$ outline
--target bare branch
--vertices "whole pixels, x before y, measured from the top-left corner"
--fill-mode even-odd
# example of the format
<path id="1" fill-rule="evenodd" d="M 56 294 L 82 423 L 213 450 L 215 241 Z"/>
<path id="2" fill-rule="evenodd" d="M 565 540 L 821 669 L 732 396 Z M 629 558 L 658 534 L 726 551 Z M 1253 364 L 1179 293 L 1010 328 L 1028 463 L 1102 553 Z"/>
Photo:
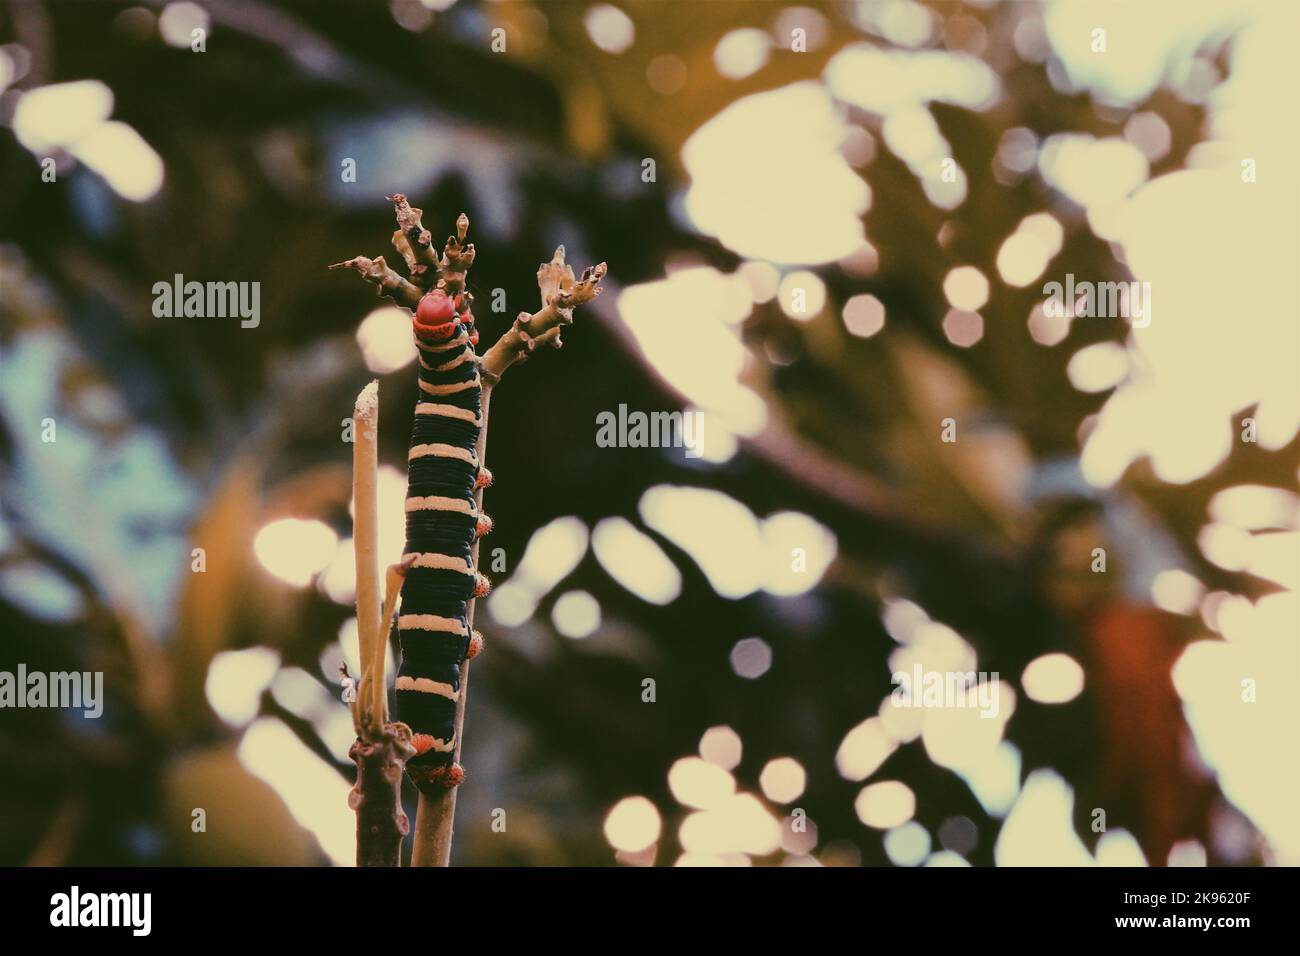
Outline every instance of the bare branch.
<path id="1" fill-rule="evenodd" d="M 451 296 L 464 290 L 466 274 L 473 263 L 475 256 L 475 246 L 471 243 L 466 243 L 469 220 L 464 212 L 457 218 L 455 235 L 448 237 L 439 265 L 441 276 L 438 285 Z"/>
<path id="2" fill-rule="evenodd" d="M 372 381 L 359 394 L 354 405 L 353 478 L 355 575 L 359 649 L 363 673 L 359 708 L 364 728 L 376 734 L 387 718 L 382 650 L 378 657 L 378 670 L 374 667 L 376 645 L 381 646 L 386 637 L 381 631 L 378 561 L 377 469 L 378 381 Z"/>
<path id="3" fill-rule="evenodd" d="M 438 255 L 432 244 L 432 234 L 422 226 L 422 210 L 411 206 L 404 194 L 399 193 L 387 198 L 394 203 L 395 214 L 399 228 L 393 235 L 393 246 L 404 256 L 412 280 L 427 290 L 436 277 L 439 265 Z"/>
<path id="4" fill-rule="evenodd" d="M 349 805 L 357 815 L 357 866 L 401 866 L 401 843 L 410 830 L 410 821 L 399 800 L 404 766 L 415 751 L 411 744 L 412 732 L 405 723 L 384 723 L 380 733 L 360 735 L 350 748 L 349 755 L 357 765 L 357 781 L 349 794 Z"/>
<path id="5" fill-rule="evenodd" d="M 353 269 L 360 273 L 365 280 L 377 286 L 377 295 L 390 297 L 396 304 L 413 310 L 417 307 L 423 292 L 419 287 L 397 273 L 389 267 L 382 256 L 372 260 L 362 255 L 348 260 L 330 265 L 329 269 Z"/>
<path id="6" fill-rule="evenodd" d="M 563 327 L 573 322 L 573 308 L 596 298 L 603 291 L 599 283 L 606 274 L 608 266 L 603 262 L 586 270 L 576 281 L 571 267 L 565 263 L 565 248 L 561 245 L 549 263 L 542 264 L 538 272 L 538 283 L 543 307 L 534 314 L 520 313 L 515 322 L 483 356 L 482 371 L 486 387 L 495 386 L 506 369 L 516 362 L 525 360 L 539 345 L 562 346 L 560 335 Z"/>
<path id="7" fill-rule="evenodd" d="M 359 866 L 400 866 L 402 838 L 410 831 L 409 820 L 400 804 L 400 784 L 405 763 L 414 753 L 411 730 L 406 724 L 388 722 L 384 666 L 388 623 L 391 622 L 395 577 L 399 582 L 405 568 L 393 565 L 388 574 L 389 596 L 381 613 L 377 553 L 378 529 L 377 496 L 378 382 L 373 381 L 360 391 L 354 405 L 353 487 L 358 636 L 363 673 L 352 711 L 358 736 L 349 752 L 357 767 L 357 780 L 349 796 L 349 805 L 357 813 L 357 862 Z"/>

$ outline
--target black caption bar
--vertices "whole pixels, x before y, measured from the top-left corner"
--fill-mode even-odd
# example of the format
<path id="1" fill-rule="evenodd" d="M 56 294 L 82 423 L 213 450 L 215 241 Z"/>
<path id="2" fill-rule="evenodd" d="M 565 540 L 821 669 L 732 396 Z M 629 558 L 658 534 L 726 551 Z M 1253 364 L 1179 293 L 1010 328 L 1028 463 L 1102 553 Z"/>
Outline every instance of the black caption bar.
<path id="1" fill-rule="evenodd" d="M 1226 942 L 1255 931 L 1276 932 L 1291 921 L 1286 909 L 1293 873 L 1278 869 L 987 869 L 780 869 L 717 870 L 611 869 L 298 870 L 278 869 L 12 869 L 6 874 L 0 916 L 7 931 L 56 937 L 77 933 L 84 944 L 94 934 L 129 946 L 140 940 L 249 944 L 347 941 L 364 924 L 374 930 L 374 910 L 392 908 L 392 918 L 380 922 L 398 931 L 423 908 L 454 904 L 461 929 L 509 925 L 556 926 L 562 923 L 565 940 L 597 938 L 614 926 L 671 940 L 676 931 L 718 918 L 730 938 L 786 924 L 803 932 L 855 926 L 873 939 L 911 939 L 981 926 L 993 932 L 1040 928 L 1072 936 L 1106 935 L 1185 939 L 1191 934 Z M 618 937 L 604 940 L 616 949 Z"/>

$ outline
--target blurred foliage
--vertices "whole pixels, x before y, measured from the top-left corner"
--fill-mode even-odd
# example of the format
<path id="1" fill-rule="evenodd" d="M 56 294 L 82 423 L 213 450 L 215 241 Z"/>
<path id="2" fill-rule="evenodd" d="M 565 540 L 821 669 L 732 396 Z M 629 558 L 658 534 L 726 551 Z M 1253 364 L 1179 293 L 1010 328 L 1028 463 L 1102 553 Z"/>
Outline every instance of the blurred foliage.
<path id="1" fill-rule="evenodd" d="M 132 540 L 160 540 L 175 565 L 166 585 L 147 577 L 127 546 L 115 552 L 43 533 L 39 512 L 62 502 L 5 492 L 3 565 L 35 564 L 79 594 L 75 615 L 46 620 L 0 597 L 1 665 L 105 670 L 112 714 L 91 730 L 38 711 L 4 714 L 0 859 L 81 862 L 298 863 L 323 859 L 274 793 L 234 759 L 233 733 L 210 712 L 204 693 L 208 662 L 221 650 L 266 645 L 337 691 L 316 661 L 351 612 L 315 590 L 291 591 L 256 566 L 251 535 L 275 516 L 321 517 L 346 536 L 349 454 L 338 429 L 367 373 L 352 336 L 373 291 L 324 267 L 349 255 L 389 253 L 390 192 L 407 192 L 437 232 L 468 211 L 479 255 L 470 285 L 531 307 L 535 267 L 561 241 L 576 264 L 607 260 L 618 286 L 661 277 L 667 261 L 737 266 L 734 254 L 687 229 L 675 208 L 684 138 L 739 96 L 818 76 L 831 54 L 863 36 L 840 4 L 820 5 L 829 35 L 807 56 L 780 51 L 744 81 L 694 81 L 668 100 L 645 84 L 647 62 L 670 51 L 702 77 L 720 35 L 743 25 L 770 27 L 776 4 L 626 2 L 638 39 L 626 56 L 600 56 L 589 43 L 581 3 L 458 4 L 411 31 L 383 3 L 214 2 L 208 53 L 166 47 L 125 3 L 31 2 L 0 4 L 0 42 L 19 41 L 33 52 L 25 86 L 93 76 L 113 89 L 116 117 L 133 125 L 166 162 L 166 187 L 152 202 L 125 203 L 82 167 L 43 185 L 34 156 L 0 131 L 0 350 L 33 331 L 54 336 L 68 351 L 48 415 L 78 421 L 103 464 L 131 433 L 157 435 L 189 501 L 161 516 L 120 506 Z M 1027 214 L 1060 205 L 1038 181 L 996 182 L 992 159 L 1003 128 L 1117 134 L 1128 114 L 1054 91 L 1042 66 L 1002 57 L 1005 97 L 986 114 L 935 104 L 933 114 L 970 179 L 967 202 L 951 213 L 932 206 L 909 169 L 882 146 L 864 171 L 875 197 L 867 231 L 882 265 L 869 282 L 835 265 L 820 268 L 832 307 L 868 289 L 886 304 L 892 335 L 859 341 L 839 326 L 790 323 L 774 302 L 756 306 L 743 334 L 757 361 L 745 382 L 767 401 L 773 426 L 722 467 L 702 468 L 650 449 L 612 454 L 593 448 L 589 428 L 608 407 L 675 408 L 681 400 L 638 356 L 616 314 L 616 287 L 578 321 L 563 350 L 513 372 L 491 409 L 493 544 L 518 557 L 534 529 L 558 516 L 638 518 L 644 490 L 663 482 L 720 488 L 758 514 L 799 509 L 836 531 L 840 555 L 820 587 L 798 598 L 721 599 L 684 551 L 650 531 L 684 576 L 680 599 L 656 608 L 620 589 L 590 553 L 565 582 L 598 598 L 605 622 L 599 634 L 577 644 L 551 631 L 549 597 L 531 621 L 507 634 L 480 613 L 489 651 L 473 665 L 456 862 L 600 864 L 613 860 L 599 824 L 609 805 L 633 792 L 672 808 L 665 773 L 714 724 L 735 727 L 746 747 L 736 777 L 751 791 L 768 756 L 794 753 L 810 773 L 803 806 L 829 859 L 887 863 L 879 836 L 854 816 L 855 785 L 834 772 L 839 741 L 892 690 L 884 662 L 894 645 L 879 621 L 882 595 L 906 595 L 975 645 L 982 669 L 1015 675 L 1042 652 L 1082 647 L 1074 620 L 1047 593 L 1036 510 L 1002 496 L 988 456 L 942 455 L 936 401 L 1029 463 L 1075 453 L 1079 425 L 1105 398 L 1068 387 L 1065 351 L 1036 346 L 1018 323 L 990 323 L 980 349 L 954 349 L 941 332 L 944 272 L 966 262 L 993 276 L 997 243 Z M 1077 788 L 1079 809 L 1096 806 L 1105 759 L 1092 728 L 1104 703 L 1094 688 L 1055 710 L 1022 699 L 1008 732 L 1030 769 L 1054 766 Z M 998 825 L 957 776 L 931 762 L 919 742 L 900 747 L 881 770 L 919 794 L 917 819 L 933 833 L 947 817 L 968 816 L 980 830 L 970 861 L 990 864 Z M 150 288 L 175 274 L 261 282 L 263 323 L 254 331 L 227 320 L 155 320 Z M 1209 478 L 1174 488 L 1135 470 L 1127 493 L 1189 553 L 1209 496 L 1262 466 L 1233 459 Z M 1124 270 L 1078 214 L 1069 212 L 1058 272 L 1121 278 Z M 382 459 L 402 462 L 411 417 L 409 367 L 383 379 Z M 1160 91 L 1138 108 L 1160 113 L 1173 133 L 1170 154 L 1152 173 L 1178 166 L 1198 138 L 1204 111 Z M 727 661 L 734 642 L 760 633 L 781 665 L 761 680 L 737 680 Z M 19 488 L 33 444 L 11 430 L 38 430 L 37 419 L 6 418 L 0 452 L 6 488 Z M 999 52 L 1030 5 L 971 7 Z M 347 778 L 353 768 L 268 694 L 262 704 Z M 1026 315 L 1038 296 L 997 285 L 989 311 Z M 508 24 L 512 54 L 498 57 L 482 41 L 489 20 Z M 111 394 L 114 414 L 79 416 L 81 392 Z M 1144 833 L 1140 799 L 1114 812 L 1110 823 Z M 1249 594 L 1250 584 L 1200 563 L 1206 583 Z M 208 807 L 209 840 L 194 839 L 187 824 L 191 806 Z M 1295 446 L 1265 466 L 1279 482 L 1296 472 Z M 188 574 L 191 543 L 206 547 L 207 573 Z M 1077 342 L 1119 336 L 1118 324 L 1088 326 Z M 335 182 L 342 158 L 359 158 L 357 183 Z M 511 808 L 508 833 L 491 832 L 491 808 Z M 509 319 L 486 311 L 478 320 L 490 340 Z M 657 677 L 658 705 L 641 703 L 641 679 Z M 641 158 L 658 159 L 659 183 L 641 182 Z M 672 815 L 657 860 L 675 859 Z M 101 478 L 95 469 L 71 478 L 72 490 Z M 880 118 L 851 110 L 867 130 Z"/>

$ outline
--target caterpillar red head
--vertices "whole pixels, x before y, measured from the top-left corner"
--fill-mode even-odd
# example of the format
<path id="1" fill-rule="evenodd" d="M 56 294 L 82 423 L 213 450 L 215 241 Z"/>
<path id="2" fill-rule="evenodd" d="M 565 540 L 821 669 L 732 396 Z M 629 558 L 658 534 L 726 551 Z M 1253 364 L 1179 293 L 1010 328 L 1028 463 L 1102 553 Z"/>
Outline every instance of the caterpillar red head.
<path id="1" fill-rule="evenodd" d="M 434 289 L 424 295 L 418 303 L 414 321 L 414 333 L 423 341 L 434 343 L 444 342 L 451 338 L 459 331 L 460 321 L 456 316 L 454 300 L 441 289 Z"/>

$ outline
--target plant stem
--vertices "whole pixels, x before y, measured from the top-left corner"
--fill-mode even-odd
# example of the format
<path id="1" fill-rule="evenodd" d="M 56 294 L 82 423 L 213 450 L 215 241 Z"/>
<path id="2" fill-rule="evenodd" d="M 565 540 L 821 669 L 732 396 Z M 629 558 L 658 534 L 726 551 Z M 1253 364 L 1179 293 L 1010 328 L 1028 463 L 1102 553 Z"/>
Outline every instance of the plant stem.
<path id="1" fill-rule="evenodd" d="M 357 781 L 349 795 L 349 805 L 357 815 L 357 851 L 356 862 L 358 867 L 400 867 L 402 841 L 410 829 L 409 819 L 400 802 L 401 785 L 406 761 L 414 754 L 409 726 L 402 723 L 385 723 L 378 734 L 364 729 L 350 748 L 349 755 L 357 765 Z"/>
<path id="2" fill-rule="evenodd" d="M 384 657 L 379 657 L 379 671 L 375 669 L 376 648 L 385 637 L 382 633 L 378 557 L 377 453 L 378 382 L 373 380 L 358 396 L 354 409 L 354 445 L 353 452 L 354 474 L 354 549 L 356 573 L 356 598 L 359 651 L 362 673 L 359 701 L 362 726 L 372 733 L 377 732 L 386 720 L 385 680 L 382 671 Z"/>
<path id="3" fill-rule="evenodd" d="M 377 463 L 378 382 L 372 381 L 358 396 L 354 408 L 353 490 L 354 494 L 354 550 L 356 569 L 358 641 L 363 675 L 353 707 L 354 725 L 358 736 L 348 753 L 357 765 L 357 780 L 349 796 L 349 805 L 357 814 L 357 866 L 400 866 L 402 838 L 410 831 L 409 819 L 400 805 L 400 791 L 405 762 L 414 754 L 409 726 L 387 721 L 385 672 L 386 624 L 380 611 L 378 552 Z M 389 571 L 389 591 L 394 591 L 393 579 L 400 579 L 400 567 Z"/>

